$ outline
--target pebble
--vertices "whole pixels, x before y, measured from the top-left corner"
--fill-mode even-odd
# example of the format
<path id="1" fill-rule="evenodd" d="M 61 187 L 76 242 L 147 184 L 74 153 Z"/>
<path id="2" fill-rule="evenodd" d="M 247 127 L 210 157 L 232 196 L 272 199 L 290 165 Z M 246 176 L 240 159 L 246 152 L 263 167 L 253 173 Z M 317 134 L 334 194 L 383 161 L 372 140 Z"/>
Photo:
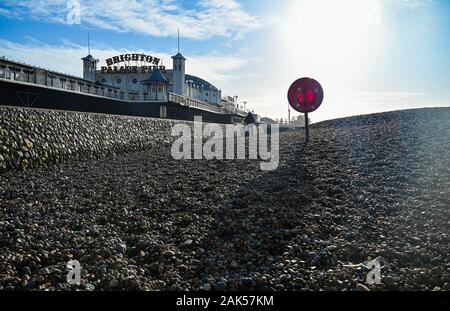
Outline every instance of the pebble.
<path id="1" fill-rule="evenodd" d="M 193 242 L 193 240 L 185 240 L 187 241 L 183 242 L 182 246 L 184 247 L 188 247 L 192 246 Z"/>
<path id="2" fill-rule="evenodd" d="M 366 286 L 362 284 L 357 284 L 356 286 L 356 290 L 361 291 L 370 291 L 370 289 Z"/>
<path id="3" fill-rule="evenodd" d="M 118 254 L 124 254 L 126 252 L 127 248 L 125 243 L 122 243 L 120 242 L 115 244 L 115 249 Z"/>
<path id="4" fill-rule="evenodd" d="M 42 283 L 46 280 L 45 279 L 42 275 L 38 275 L 35 279 L 37 283 Z"/>
<path id="5" fill-rule="evenodd" d="M 162 254 L 166 257 L 171 257 L 175 256 L 175 252 L 171 251 L 166 251 Z"/>
<path id="6" fill-rule="evenodd" d="M 109 287 L 111 288 L 115 288 L 117 287 L 119 283 L 117 279 L 112 279 L 109 283 Z"/>
<path id="7" fill-rule="evenodd" d="M 57 283 L 55 287 L 57 291 L 58 290 L 64 290 L 65 288 L 65 286 L 61 283 Z"/>
<path id="8" fill-rule="evenodd" d="M 22 272 L 23 272 L 24 275 L 31 275 L 31 272 L 30 268 L 26 266 L 27 267 L 24 267 Z"/>
<path id="9" fill-rule="evenodd" d="M 225 291 L 227 288 L 227 284 L 224 282 L 219 282 L 215 284 L 214 287 L 216 291 Z"/>
<path id="10" fill-rule="evenodd" d="M 233 260 L 230 265 L 232 266 L 230 267 L 236 268 L 240 267 L 239 266 L 238 262 L 234 260 Z"/>

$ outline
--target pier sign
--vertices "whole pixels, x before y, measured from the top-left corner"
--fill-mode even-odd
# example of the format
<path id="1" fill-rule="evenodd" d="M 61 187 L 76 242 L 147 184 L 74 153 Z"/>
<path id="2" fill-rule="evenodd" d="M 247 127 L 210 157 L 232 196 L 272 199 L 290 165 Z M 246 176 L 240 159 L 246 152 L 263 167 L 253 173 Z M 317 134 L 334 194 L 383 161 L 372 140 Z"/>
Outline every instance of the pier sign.
<path id="1" fill-rule="evenodd" d="M 143 54 L 139 54 L 135 53 L 137 54 L 125 54 L 106 59 L 106 62 L 107 66 L 111 66 L 118 63 L 123 62 L 135 61 L 136 62 L 140 61 L 143 62 L 152 63 L 155 65 L 159 65 L 160 59 L 149 55 Z"/>
<path id="2" fill-rule="evenodd" d="M 136 54 L 124 54 L 116 56 L 106 59 L 106 66 L 101 66 L 101 73 L 137 73 L 139 67 L 143 73 L 150 73 L 154 70 L 159 69 L 163 72 L 167 72 L 165 66 L 159 65 L 161 60 L 159 58 L 144 54 L 134 53 Z M 135 65 L 114 66 L 120 63 L 125 63 L 129 64 L 134 61 Z M 146 63 L 150 65 L 137 67 L 139 66 L 137 65 L 142 63 Z"/>

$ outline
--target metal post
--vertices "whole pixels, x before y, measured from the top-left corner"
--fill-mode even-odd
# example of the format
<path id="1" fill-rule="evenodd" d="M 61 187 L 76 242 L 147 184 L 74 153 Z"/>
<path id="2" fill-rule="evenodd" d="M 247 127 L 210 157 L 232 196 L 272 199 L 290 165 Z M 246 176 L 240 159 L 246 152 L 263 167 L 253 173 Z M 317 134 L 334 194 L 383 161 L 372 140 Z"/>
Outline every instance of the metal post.
<path id="1" fill-rule="evenodd" d="M 290 124 L 291 120 L 291 113 L 290 106 L 288 106 L 288 124 Z"/>
<path id="2" fill-rule="evenodd" d="M 308 143 L 309 141 L 309 126 L 308 113 L 305 113 L 305 132 L 306 136 L 305 139 L 305 143 Z"/>

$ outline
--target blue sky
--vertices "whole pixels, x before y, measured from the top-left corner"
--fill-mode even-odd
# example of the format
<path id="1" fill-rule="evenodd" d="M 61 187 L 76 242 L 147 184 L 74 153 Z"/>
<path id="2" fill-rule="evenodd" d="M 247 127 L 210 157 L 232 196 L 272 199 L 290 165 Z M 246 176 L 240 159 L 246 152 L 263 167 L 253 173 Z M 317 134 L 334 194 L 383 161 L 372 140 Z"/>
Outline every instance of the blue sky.
<path id="1" fill-rule="evenodd" d="M 161 57 L 166 65 L 170 66 L 170 56 L 176 52 L 177 28 L 181 30 L 182 53 L 187 57 L 187 71 L 211 81 L 227 95 L 237 95 L 259 114 L 276 118 L 287 118 L 286 92 L 291 82 L 302 76 L 310 76 L 320 81 L 326 91 L 323 106 L 311 116 L 314 121 L 350 115 L 419 107 L 450 106 L 450 2 L 434 0 L 278 0 L 239 1 L 235 0 L 131 0 L 127 1 L 107 0 L 90 1 L 86 0 L 26 0 L 22 1 L 2 0 L 0 4 L 0 54 L 9 58 L 81 76 L 81 58 L 87 54 L 87 34 L 91 33 L 91 53 L 101 61 L 119 52 L 144 52 Z M 79 24 L 72 13 L 80 5 Z"/>

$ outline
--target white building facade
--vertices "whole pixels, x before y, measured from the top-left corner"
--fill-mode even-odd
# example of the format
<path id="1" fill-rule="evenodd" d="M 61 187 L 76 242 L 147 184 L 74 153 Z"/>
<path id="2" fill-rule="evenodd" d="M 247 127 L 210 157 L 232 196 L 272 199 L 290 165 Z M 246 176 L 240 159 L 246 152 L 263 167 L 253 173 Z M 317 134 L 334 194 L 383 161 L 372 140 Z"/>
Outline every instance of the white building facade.
<path id="1" fill-rule="evenodd" d="M 83 78 L 90 80 L 98 85 L 108 87 L 112 87 L 128 94 L 128 96 L 136 97 L 142 100 L 147 100 L 147 96 L 148 86 L 143 82 L 149 79 L 153 71 L 160 70 L 162 74 L 168 81 L 167 91 L 182 96 L 213 105 L 220 106 L 222 101 L 222 94 L 220 90 L 207 81 L 197 76 L 186 74 L 186 59 L 180 52 L 172 57 L 173 63 L 172 69 L 167 69 L 163 66 L 159 65 L 160 60 L 152 56 L 141 54 L 127 54 L 116 56 L 106 60 L 107 66 L 97 68 L 98 61 L 90 55 L 83 58 Z"/>

